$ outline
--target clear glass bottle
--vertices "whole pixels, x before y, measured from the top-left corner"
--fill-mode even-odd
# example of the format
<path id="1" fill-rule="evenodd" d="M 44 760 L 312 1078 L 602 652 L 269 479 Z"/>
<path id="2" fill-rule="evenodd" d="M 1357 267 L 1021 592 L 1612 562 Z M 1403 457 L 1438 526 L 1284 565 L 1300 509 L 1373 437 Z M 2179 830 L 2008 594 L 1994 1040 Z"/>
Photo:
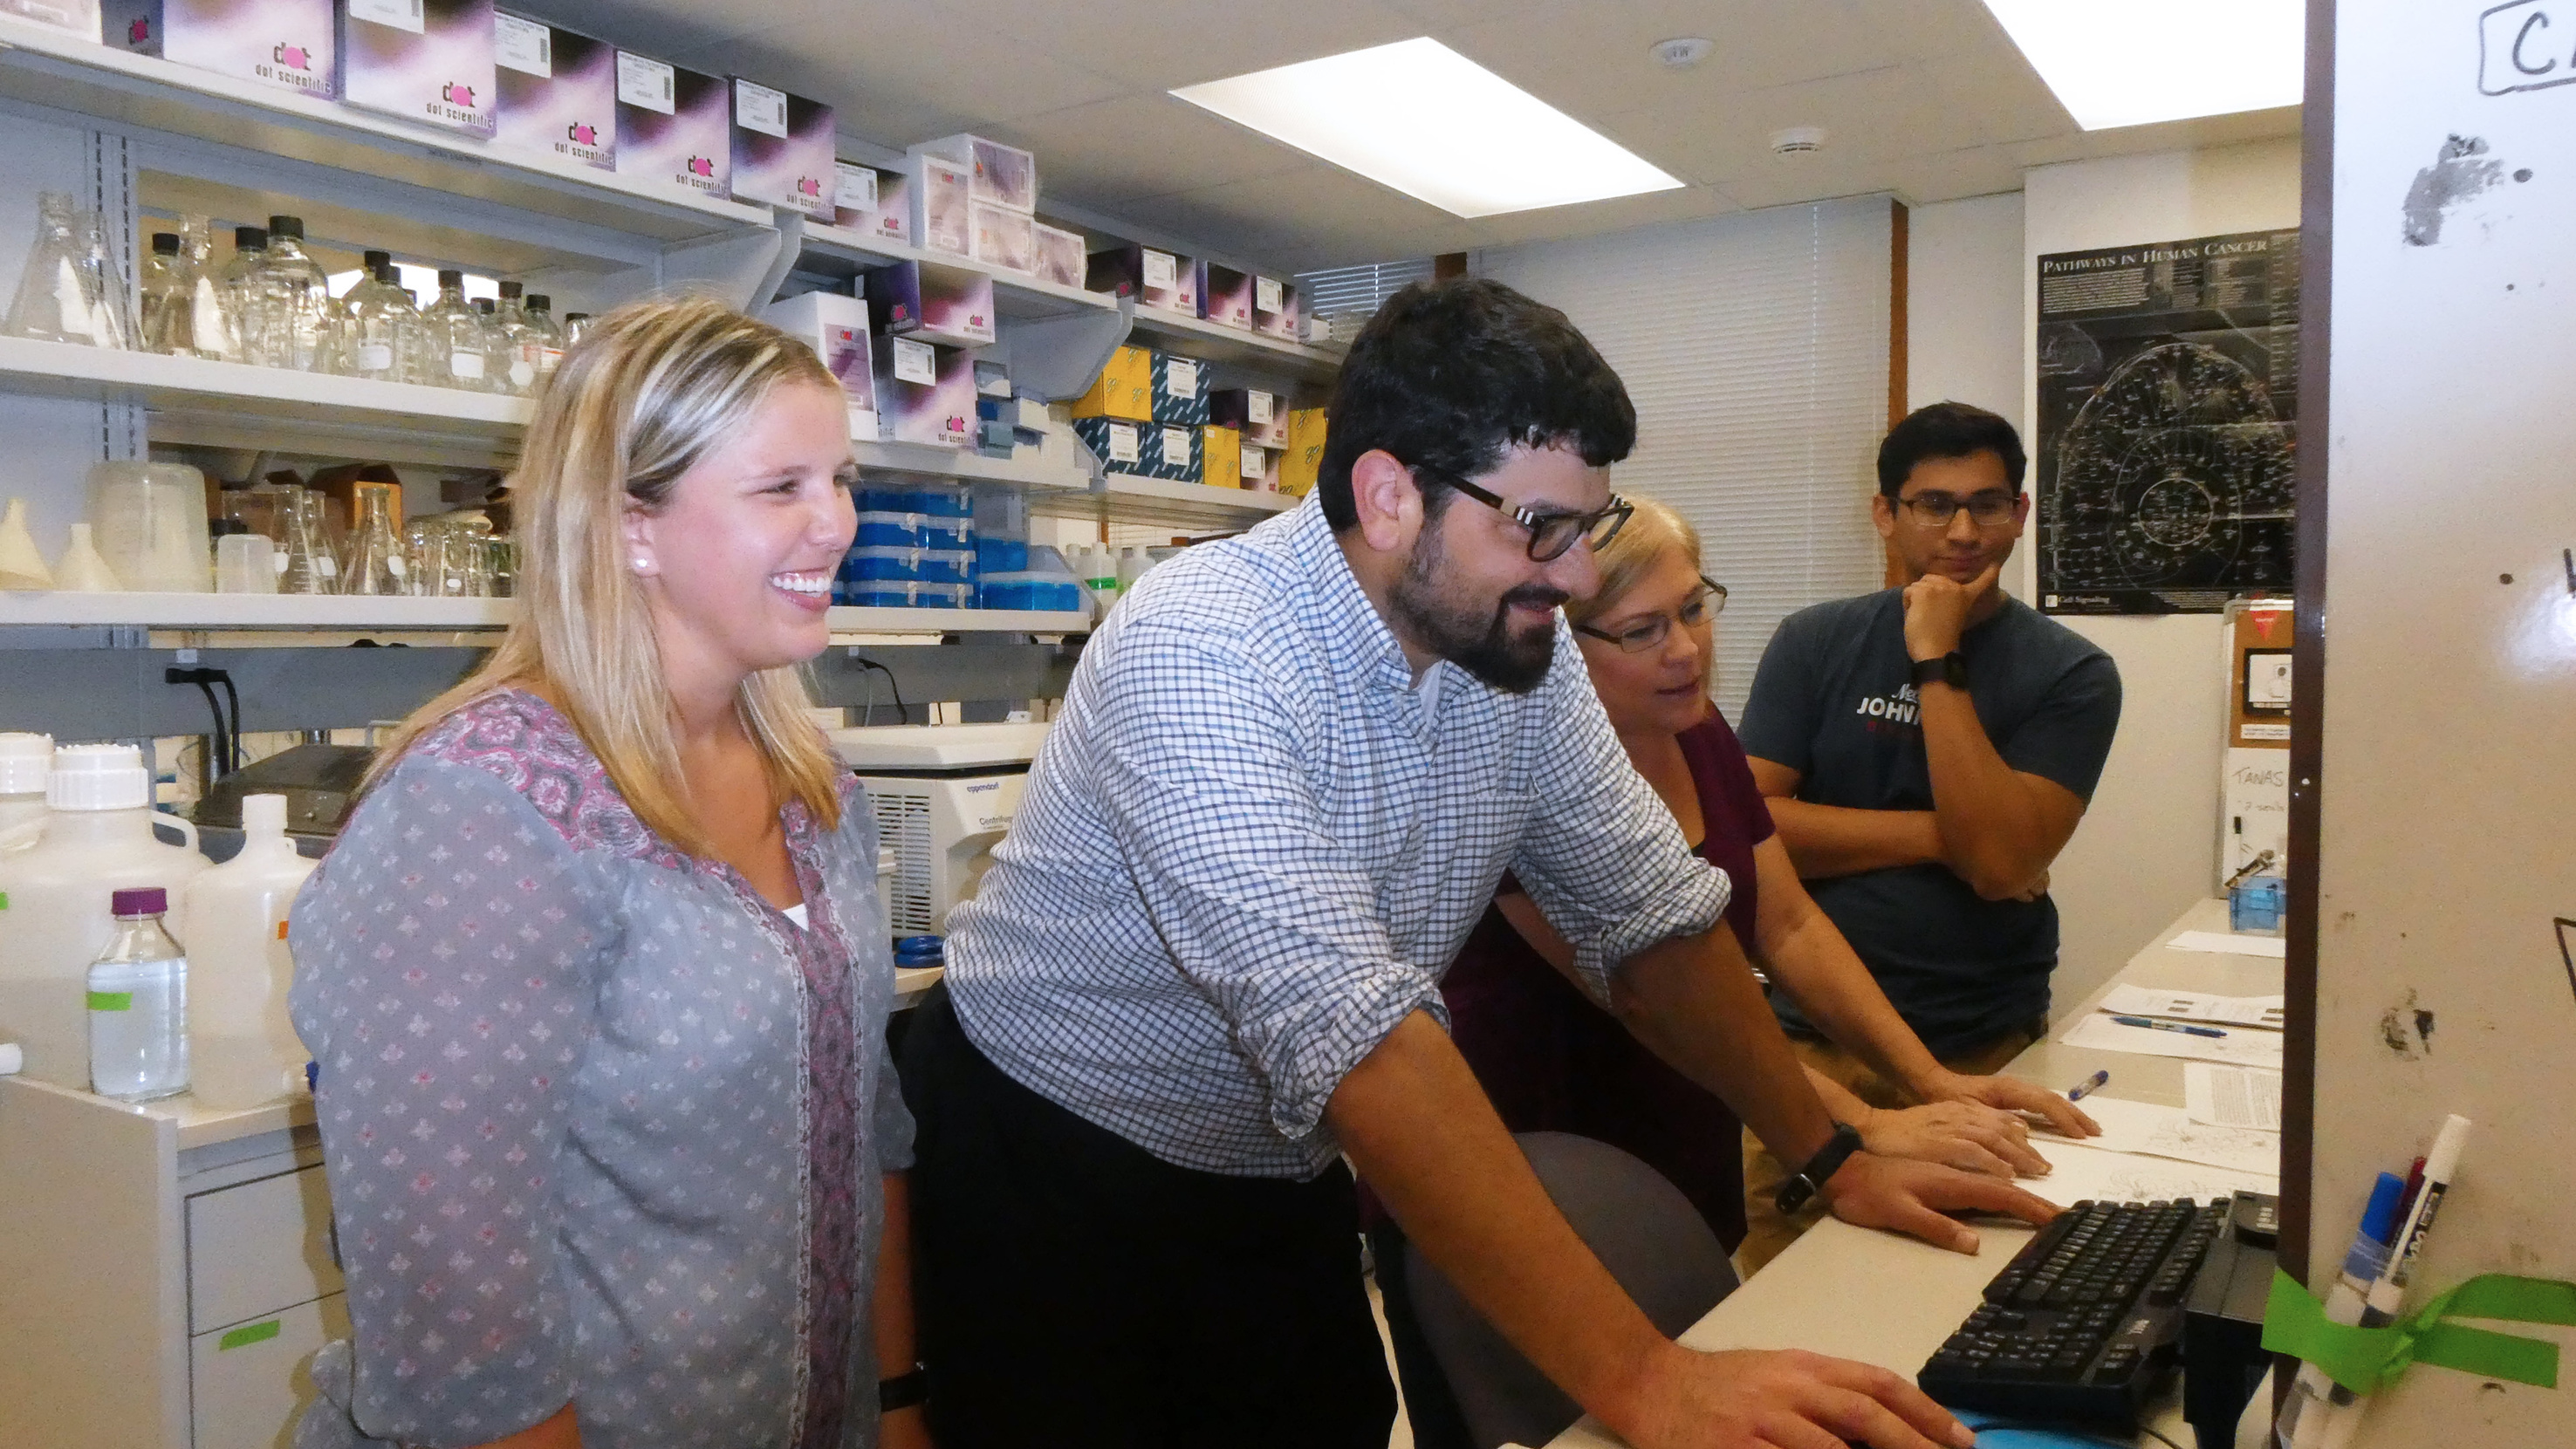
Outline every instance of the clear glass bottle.
<path id="1" fill-rule="evenodd" d="M 168 933 L 163 919 L 168 909 L 166 887 L 114 890 L 111 901 L 117 925 L 108 945 L 86 971 L 88 1041 L 92 1089 L 98 1095 L 130 1103 L 153 1100 L 183 1093 L 189 1086 L 189 1057 L 186 1021 L 187 963 L 183 949 Z"/>
<path id="2" fill-rule="evenodd" d="M 562 325 L 563 339 L 562 346 L 567 352 L 578 343 L 587 331 L 592 320 L 591 313 L 572 312 L 565 315 Z"/>
<path id="3" fill-rule="evenodd" d="M 339 566 L 325 527 L 324 497 L 300 486 L 289 490 L 279 511 L 281 538 L 275 562 L 279 572 L 278 593 L 303 595 L 339 594 Z"/>
<path id="4" fill-rule="evenodd" d="M 412 310 L 408 293 L 386 280 L 393 269 L 389 252 L 369 251 L 365 255 L 365 274 L 342 298 L 334 372 L 383 381 L 405 381 L 411 376 L 405 318 Z"/>
<path id="5" fill-rule="evenodd" d="M 70 194 L 45 191 L 39 195 L 36 235 L 4 326 L 11 336 L 91 344 L 91 303 L 81 283 L 82 251 L 76 228 L 77 213 Z"/>
<path id="6" fill-rule="evenodd" d="M 258 321 L 255 287 L 259 267 L 269 242 L 264 228 L 238 225 L 234 230 L 234 254 L 216 273 L 216 289 L 221 300 L 226 360 L 258 365 L 264 354 L 264 344 L 257 331 Z"/>
<path id="7" fill-rule="evenodd" d="M 529 294 L 525 300 L 525 313 L 528 326 L 538 341 L 538 368 L 537 385 L 540 389 L 553 375 L 568 344 L 563 331 L 552 318 L 550 297 L 546 294 Z"/>
<path id="8" fill-rule="evenodd" d="M 542 370 L 545 340 L 531 327 L 524 304 L 522 284 L 514 281 L 499 282 L 500 298 L 490 317 L 501 343 L 498 358 L 500 391 L 519 398 L 533 395 Z"/>
<path id="9" fill-rule="evenodd" d="M 206 359 L 221 359 L 227 356 L 226 322 L 218 276 L 219 266 L 214 259 L 210 217 L 190 214 L 182 220 L 182 252 L 192 279 L 189 306 L 188 355 Z"/>
<path id="10" fill-rule="evenodd" d="M 438 272 L 440 295 L 424 316 L 430 327 L 434 359 L 443 359 L 443 367 L 434 362 L 430 370 L 436 384 L 476 392 L 489 391 L 493 370 L 488 351 L 490 345 L 482 317 L 466 301 L 463 292 L 463 273 L 459 270 L 449 269 Z"/>
<path id="11" fill-rule="evenodd" d="M 400 488 L 396 484 L 360 481 L 352 486 L 354 509 L 346 567 L 340 592 L 350 595 L 403 596 L 411 592 L 407 551 L 401 525 Z"/>
<path id="12" fill-rule="evenodd" d="M 178 234 L 165 232 L 152 235 L 150 253 L 141 269 L 140 350 L 167 355 L 192 355 L 195 332 L 190 317 L 196 279 Z"/>
<path id="13" fill-rule="evenodd" d="M 259 315 L 258 332 L 262 342 L 262 362 L 269 366 L 308 372 L 327 369 L 326 339 L 337 304 L 329 293 L 327 274 L 302 248 L 303 227 L 300 217 L 276 214 L 269 219 L 268 244 L 252 283 Z"/>

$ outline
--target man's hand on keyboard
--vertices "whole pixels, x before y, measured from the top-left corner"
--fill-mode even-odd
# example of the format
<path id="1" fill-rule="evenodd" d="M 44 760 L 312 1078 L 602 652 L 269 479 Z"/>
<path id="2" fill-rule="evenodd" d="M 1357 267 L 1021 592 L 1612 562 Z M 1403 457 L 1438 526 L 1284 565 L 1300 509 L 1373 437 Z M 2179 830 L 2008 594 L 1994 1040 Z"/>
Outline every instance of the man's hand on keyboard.
<path id="1" fill-rule="evenodd" d="M 1889 1449 L 1970 1449 L 1974 1437 L 1959 1421 L 1900 1376 L 1885 1369 L 1801 1351 L 1733 1351 L 1705 1354 L 1670 1345 L 1644 1373 L 1635 1421 L 1610 1425 L 1640 1449 L 1840 1449 L 1848 1442 Z"/>
<path id="2" fill-rule="evenodd" d="M 1964 1210 L 2000 1213 L 2043 1225 L 2059 1210 L 2044 1200 L 2005 1181 L 1931 1163 L 1887 1158 L 1865 1151 L 1854 1154 L 1825 1184 L 1824 1195 L 1834 1215 L 1855 1225 L 1902 1232 L 1939 1247 L 1971 1255 L 1978 1251 L 1979 1237 L 1972 1229 L 1942 1214 Z"/>

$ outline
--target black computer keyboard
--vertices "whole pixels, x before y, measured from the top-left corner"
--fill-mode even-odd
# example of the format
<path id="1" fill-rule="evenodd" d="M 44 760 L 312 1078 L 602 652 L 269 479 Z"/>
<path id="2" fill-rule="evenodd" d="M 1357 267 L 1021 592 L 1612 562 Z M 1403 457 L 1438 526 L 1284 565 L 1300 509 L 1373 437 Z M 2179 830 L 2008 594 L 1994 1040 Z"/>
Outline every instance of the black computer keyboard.
<path id="1" fill-rule="evenodd" d="M 2229 1222 L 2229 1199 L 2204 1204 L 2183 1199 L 2169 1202 L 2079 1202 L 2050 1222 L 1986 1287 L 1983 1303 L 1922 1367 L 1917 1384 L 1931 1398 L 1954 1408 L 1980 1409 L 2030 1420 L 2082 1420 L 2134 1425 L 2147 1398 L 2173 1364 L 2182 1328 L 2183 1300 L 2208 1247 Z"/>

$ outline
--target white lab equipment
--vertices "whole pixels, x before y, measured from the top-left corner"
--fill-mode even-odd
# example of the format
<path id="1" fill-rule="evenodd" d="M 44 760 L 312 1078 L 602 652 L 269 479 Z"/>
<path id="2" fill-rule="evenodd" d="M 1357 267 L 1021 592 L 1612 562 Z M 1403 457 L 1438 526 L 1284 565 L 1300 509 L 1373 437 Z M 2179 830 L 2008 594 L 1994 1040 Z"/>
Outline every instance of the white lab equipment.
<path id="1" fill-rule="evenodd" d="M 189 1029 L 193 1090 L 200 1099 L 218 1108 L 249 1107 L 300 1093 L 308 1056 L 288 1019 L 287 994 L 294 973 L 286 920 L 297 894 L 318 863 L 301 855 L 285 833 L 287 797 L 277 794 L 247 794 L 240 802 L 245 840 L 236 856 L 199 874 L 188 884 L 185 899 L 190 964 Z"/>
<path id="2" fill-rule="evenodd" d="M 894 851 L 896 866 L 885 900 L 892 936 L 943 933 L 948 912 L 973 894 L 1020 806 L 1030 765 L 1044 739 L 1046 724 L 858 727 L 830 732 L 834 747 L 868 790 L 882 847 Z"/>

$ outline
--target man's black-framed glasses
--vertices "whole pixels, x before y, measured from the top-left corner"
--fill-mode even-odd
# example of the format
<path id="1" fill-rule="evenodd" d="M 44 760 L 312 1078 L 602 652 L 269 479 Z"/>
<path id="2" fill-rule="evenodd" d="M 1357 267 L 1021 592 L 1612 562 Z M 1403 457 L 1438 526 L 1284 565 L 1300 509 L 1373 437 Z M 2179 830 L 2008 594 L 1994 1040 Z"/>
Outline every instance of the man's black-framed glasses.
<path id="1" fill-rule="evenodd" d="M 1929 491 L 1912 498 L 1898 500 L 1922 526 L 1937 529 L 1946 529 L 1964 507 L 1974 523 L 1982 527 L 1998 526 L 2013 521 L 2020 495 L 2001 489 L 1981 490 L 1963 499 L 1945 492 Z"/>
<path id="2" fill-rule="evenodd" d="M 1686 597 L 1679 608 L 1672 614 L 1659 613 L 1614 633 L 1579 624 L 1572 627 L 1579 633 L 1614 644 L 1626 653 L 1642 653 L 1662 646 L 1675 624 L 1690 628 L 1702 627 L 1722 611 L 1728 596 L 1726 587 L 1702 575 L 1699 588 Z"/>
<path id="3" fill-rule="evenodd" d="M 1586 541 L 1595 552 L 1607 546 L 1634 512 L 1631 504 L 1614 494 L 1603 509 L 1579 513 L 1544 510 L 1512 505 L 1499 495 L 1453 475 L 1416 464 L 1416 473 L 1426 473 L 1470 498 L 1502 513 L 1529 532 L 1528 557 L 1535 562 L 1550 562 L 1566 553 L 1578 541 Z"/>

